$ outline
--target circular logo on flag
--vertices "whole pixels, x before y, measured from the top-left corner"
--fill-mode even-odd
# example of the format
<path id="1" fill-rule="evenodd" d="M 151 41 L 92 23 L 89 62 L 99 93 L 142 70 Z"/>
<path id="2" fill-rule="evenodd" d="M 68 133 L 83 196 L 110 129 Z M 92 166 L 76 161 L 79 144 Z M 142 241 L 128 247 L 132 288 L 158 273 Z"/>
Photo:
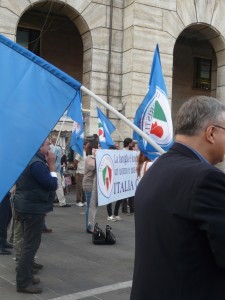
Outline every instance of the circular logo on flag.
<path id="1" fill-rule="evenodd" d="M 111 157 L 107 154 L 105 154 L 102 158 L 99 165 L 98 176 L 98 181 L 99 187 L 103 195 L 108 198 L 110 197 L 113 186 L 114 179 L 114 175 L 113 162 Z"/>
<path id="2" fill-rule="evenodd" d="M 167 97 L 160 89 L 156 88 L 156 92 L 154 95 L 152 100 L 144 112 L 141 119 L 141 123 L 142 130 L 154 140 L 158 144 L 162 146 L 167 146 L 172 140 L 173 131 L 172 126 L 172 122 L 170 108 Z"/>

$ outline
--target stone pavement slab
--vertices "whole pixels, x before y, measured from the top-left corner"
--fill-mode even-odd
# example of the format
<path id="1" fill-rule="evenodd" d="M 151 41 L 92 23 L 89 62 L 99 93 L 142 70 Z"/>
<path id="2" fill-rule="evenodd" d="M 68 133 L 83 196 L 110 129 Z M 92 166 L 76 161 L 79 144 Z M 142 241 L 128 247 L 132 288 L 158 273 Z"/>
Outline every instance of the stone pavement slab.
<path id="1" fill-rule="evenodd" d="M 53 233 L 43 233 L 41 246 L 37 254 L 37 262 L 44 264 L 44 268 L 35 276 L 41 279 L 42 294 L 34 295 L 21 294 L 16 292 L 15 277 L 16 277 L 15 268 L 14 255 L 8 256 L 0 256 L 0 300 L 7 300 L 72 300 L 81 299 L 92 300 L 96 299 L 105 300 L 129 300 L 132 279 L 134 258 L 134 216 L 121 215 L 122 221 L 112 222 L 106 220 L 107 216 L 106 207 L 99 207 L 97 214 L 96 219 L 102 229 L 105 229 L 106 224 L 110 224 L 117 240 L 116 244 L 111 246 L 105 245 L 100 246 L 94 245 L 91 240 L 91 234 L 87 234 L 85 230 L 85 207 L 77 207 L 75 204 L 75 198 L 74 187 L 72 187 L 69 194 L 66 195 L 67 203 L 73 205 L 69 208 L 61 208 L 56 206 L 53 212 L 48 214 L 46 221 L 48 227 L 53 229 Z"/>

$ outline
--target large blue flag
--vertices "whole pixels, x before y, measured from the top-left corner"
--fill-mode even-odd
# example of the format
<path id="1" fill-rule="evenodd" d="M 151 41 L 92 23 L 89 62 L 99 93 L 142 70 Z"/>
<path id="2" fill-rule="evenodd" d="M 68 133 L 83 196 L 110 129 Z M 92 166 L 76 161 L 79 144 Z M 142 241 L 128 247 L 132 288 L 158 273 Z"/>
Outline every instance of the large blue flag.
<path id="1" fill-rule="evenodd" d="M 82 156 L 83 156 L 84 136 L 84 129 L 82 111 L 81 91 L 80 90 L 75 99 L 71 105 L 68 111 L 68 116 L 70 116 L 73 120 L 74 121 L 73 126 L 73 130 L 70 143 L 71 148 L 76 152 Z"/>
<path id="2" fill-rule="evenodd" d="M 24 48 L 13 42 L 0 34 L 0 121 L 1 135 L 0 160 L 0 202 L 13 185 L 33 156 L 38 150 L 64 112 L 79 93 L 81 84 L 71 77 Z"/>
<path id="3" fill-rule="evenodd" d="M 99 141 L 102 149 L 108 149 L 109 147 L 114 145 L 114 143 L 111 137 L 111 133 L 116 129 L 115 127 L 109 119 L 105 116 L 101 110 L 97 107 L 98 121 L 98 131 Z"/>
<path id="4" fill-rule="evenodd" d="M 144 132 L 164 150 L 167 151 L 173 143 L 173 130 L 171 114 L 170 106 L 169 105 L 167 92 L 163 76 L 158 45 L 157 44 L 154 54 L 149 84 L 147 93 L 143 101 L 139 107 L 135 115 L 134 124 L 138 127 Z M 135 132 L 134 131 L 133 138 L 138 141 L 138 145 L 141 152 L 146 156 L 151 159 L 153 159 L 159 155 L 152 145 L 148 144 L 144 139 Z"/>

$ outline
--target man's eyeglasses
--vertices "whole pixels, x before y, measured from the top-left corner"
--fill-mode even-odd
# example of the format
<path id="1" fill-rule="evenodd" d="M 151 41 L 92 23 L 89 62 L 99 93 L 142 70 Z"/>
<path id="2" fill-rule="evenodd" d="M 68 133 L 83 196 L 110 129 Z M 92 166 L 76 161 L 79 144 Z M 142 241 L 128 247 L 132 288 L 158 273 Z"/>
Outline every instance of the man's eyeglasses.
<path id="1" fill-rule="evenodd" d="M 212 126 L 223 129 L 225 130 L 225 127 L 219 126 L 221 125 L 215 125 L 215 124 Z"/>

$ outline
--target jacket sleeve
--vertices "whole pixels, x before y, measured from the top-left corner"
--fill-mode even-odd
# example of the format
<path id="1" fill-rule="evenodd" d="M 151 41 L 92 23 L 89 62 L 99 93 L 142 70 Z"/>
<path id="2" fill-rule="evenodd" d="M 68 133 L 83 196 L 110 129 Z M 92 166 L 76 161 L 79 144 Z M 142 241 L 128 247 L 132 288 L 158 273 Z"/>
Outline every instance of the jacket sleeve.
<path id="1" fill-rule="evenodd" d="M 34 162 L 30 167 L 30 172 L 34 179 L 45 189 L 51 191 L 55 191 L 57 188 L 57 177 L 52 177 L 48 168 L 46 164 L 41 162 Z"/>
<path id="2" fill-rule="evenodd" d="M 209 245 L 216 262 L 221 268 L 225 269 L 225 174 L 219 171 L 211 170 L 200 182 L 196 188 L 196 192 L 194 198 L 192 202 L 192 215 L 193 219 L 196 223 L 200 230 L 204 231 L 209 242 Z"/>

